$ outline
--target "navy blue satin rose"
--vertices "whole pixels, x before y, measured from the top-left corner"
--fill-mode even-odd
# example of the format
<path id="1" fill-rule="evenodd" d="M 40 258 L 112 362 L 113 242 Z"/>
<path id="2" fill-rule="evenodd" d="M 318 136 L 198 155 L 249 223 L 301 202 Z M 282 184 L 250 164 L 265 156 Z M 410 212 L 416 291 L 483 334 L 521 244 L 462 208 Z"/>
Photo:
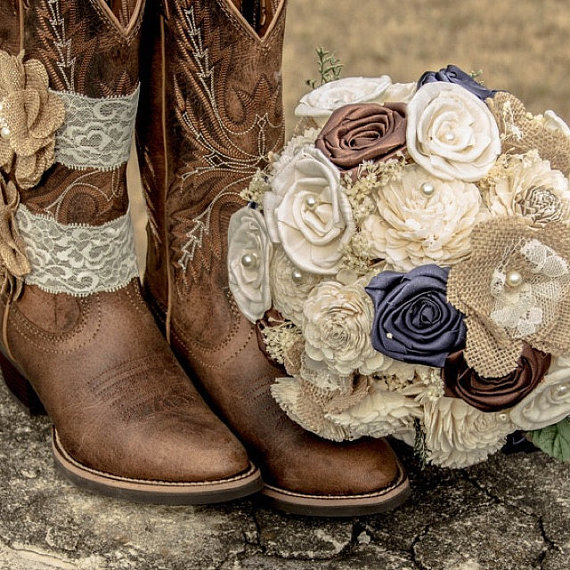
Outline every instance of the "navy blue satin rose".
<path id="1" fill-rule="evenodd" d="M 418 267 L 407 273 L 385 271 L 374 277 L 365 289 L 374 303 L 375 313 L 372 334 L 372 345 L 378 351 L 399 361 L 438 367 L 443 367 L 448 355 L 465 347 L 466 329 L 463 315 L 447 301 L 446 292 L 449 269 L 430 264 Z"/>
<path id="2" fill-rule="evenodd" d="M 433 71 L 428 71 L 424 73 L 418 82 L 418 89 L 425 84 L 435 82 L 446 82 L 458 84 L 463 87 L 482 100 L 492 97 L 496 94 L 496 91 L 490 90 L 485 87 L 476 81 L 468 74 L 455 65 L 448 65 L 446 69 L 441 69 L 437 72 Z"/>

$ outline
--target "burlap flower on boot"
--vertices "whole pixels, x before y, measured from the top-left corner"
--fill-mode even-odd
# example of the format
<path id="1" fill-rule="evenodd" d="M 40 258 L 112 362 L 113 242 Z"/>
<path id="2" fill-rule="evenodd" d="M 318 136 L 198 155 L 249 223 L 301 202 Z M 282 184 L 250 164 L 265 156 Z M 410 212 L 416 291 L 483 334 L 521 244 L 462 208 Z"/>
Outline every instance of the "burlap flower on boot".
<path id="1" fill-rule="evenodd" d="M 6 183 L 0 175 L 0 273 L 3 290 L 7 288 L 12 289 L 17 296 L 25 275 L 30 272 L 30 265 L 25 254 L 25 244 L 18 231 L 15 215 L 19 204 L 19 195 L 15 185 L 11 182 Z"/>
<path id="2" fill-rule="evenodd" d="M 55 132 L 63 123 L 65 110 L 63 101 L 48 90 L 49 78 L 44 66 L 39 60 L 31 59 L 24 62 L 24 51 L 16 57 L 0 50 L 0 167 L 7 172 L 13 172 L 17 183 L 23 188 L 28 189 L 37 185 L 42 175 L 54 163 L 55 147 Z"/>
<path id="3" fill-rule="evenodd" d="M 448 280 L 447 293 L 449 301 L 466 316 L 467 336 L 464 355 L 468 365 L 476 370 L 481 376 L 495 378 L 505 376 L 515 369 L 525 341 L 534 348 L 553 355 L 565 355 L 570 344 L 570 233 L 565 225 L 555 222 L 540 228 L 532 228 L 521 218 L 498 218 L 477 224 L 471 236 L 472 254 L 468 260 L 452 267 Z"/>

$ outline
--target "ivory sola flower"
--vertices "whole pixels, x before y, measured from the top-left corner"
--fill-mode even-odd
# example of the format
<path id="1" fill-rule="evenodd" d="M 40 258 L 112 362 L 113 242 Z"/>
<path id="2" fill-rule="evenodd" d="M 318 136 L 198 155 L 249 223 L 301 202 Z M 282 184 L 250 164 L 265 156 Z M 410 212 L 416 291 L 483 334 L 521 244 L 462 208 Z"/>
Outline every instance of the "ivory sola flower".
<path id="1" fill-rule="evenodd" d="M 506 413 L 486 413 L 468 405 L 463 400 L 452 398 L 443 397 L 435 401 L 426 402 L 424 406 L 424 421 L 426 433 L 426 445 L 428 449 L 428 456 L 432 463 L 443 467 L 462 468 L 478 463 L 484 460 L 491 454 L 499 450 L 505 444 L 507 435 L 516 429 Z"/>
<path id="2" fill-rule="evenodd" d="M 362 221 L 362 234 L 376 256 L 387 261 L 395 271 L 408 271 L 420 265 L 436 263 L 442 266 L 452 265 L 466 256 L 470 250 L 470 235 L 475 225 L 481 218 L 481 196 L 476 186 L 459 180 L 445 181 L 434 177 L 417 165 L 405 167 L 401 176 L 388 182 L 373 193 L 378 210 Z"/>
<path id="3" fill-rule="evenodd" d="M 42 175 L 54 163 L 55 149 L 55 132 L 63 123 L 65 111 L 63 101 L 55 94 L 49 90 L 49 78 L 44 66 L 40 61 L 33 59 L 25 61 L 23 51 L 16 57 L 0 50 L 0 124 L 1 128 L 0 147 L 0 167 L 7 172 L 13 172 L 17 183 L 23 188 L 31 188 L 37 185 Z"/>

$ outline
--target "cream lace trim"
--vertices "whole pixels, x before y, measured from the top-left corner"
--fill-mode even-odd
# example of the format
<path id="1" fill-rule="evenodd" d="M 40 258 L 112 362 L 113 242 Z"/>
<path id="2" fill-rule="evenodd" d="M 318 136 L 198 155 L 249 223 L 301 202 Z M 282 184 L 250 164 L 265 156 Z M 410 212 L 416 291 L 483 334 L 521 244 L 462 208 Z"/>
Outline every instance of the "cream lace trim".
<path id="1" fill-rule="evenodd" d="M 46 215 L 33 214 L 24 205 L 20 205 L 16 214 L 18 228 L 26 246 L 26 252 L 32 271 L 24 278 L 27 284 L 35 285 L 49 293 L 65 293 L 79 297 L 102 291 L 112 292 L 125 286 L 138 275 L 134 245 L 134 234 L 129 213 L 101 226 L 91 226 L 80 224 L 65 225 Z"/>
<path id="2" fill-rule="evenodd" d="M 513 338 L 521 339 L 536 334 L 543 324 L 551 322 L 555 319 L 560 309 L 559 305 L 567 293 L 570 283 L 570 268 L 565 260 L 551 248 L 537 240 L 533 239 L 526 242 L 521 245 L 518 253 L 528 264 L 533 277 L 519 287 L 511 289 L 506 285 L 506 269 L 502 267 L 495 270 L 492 285 L 492 290 L 495 301 L 494 309 L 491 313 L 491 318 L 498 326 L 508 329 Z"/>
<path id="3" fill-rule="evenodd" d="M 90 168 L 101 170 L 113 170 L 126 163 L 129 158 L 137 111 L 140 86 L 129 96 L 105 98 L 92 98 L 72 92 L 54 92 L 63 100 L 65 107 L 65 123 L 56 133 L 55 160 L 69 168 L 82 170 Z"/>

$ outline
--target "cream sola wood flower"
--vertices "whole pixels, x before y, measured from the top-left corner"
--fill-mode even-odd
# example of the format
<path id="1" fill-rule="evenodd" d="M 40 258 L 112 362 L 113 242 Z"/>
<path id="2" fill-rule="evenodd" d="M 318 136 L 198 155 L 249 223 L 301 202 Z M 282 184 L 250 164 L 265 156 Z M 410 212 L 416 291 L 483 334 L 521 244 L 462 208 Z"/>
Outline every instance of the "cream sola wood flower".
<path id="1" fill-rule="evenodd" d="M 389 178 L 386 184 L 380 185 L 373 191 L 372 196 L 376 204 L 376 211 L 363 219 L 361 223 L 361 237 L 365 240 L 373 254 L 386 261 L 395 271 L 408 271 L 420 265 L 434 263 L 444 266 L 453 265 L 470 253 L 470 236 L 475 224 L 483 219 L 485 215 L 479 190 L 474 184 L 456 180 L 445 181 L 433 176 L 417 165 L 409 165 L 403 168 L 399 176 Z"/>
<path id="2" fill-rule="evenodd" d="M 491 454 L 502 448 L 506 442 L 506 436 L 516 430 L 507 413 L 490 413 L 482 412 L 470 406 L 460 399 L 443 397 L 433 401 L 424 402 L 424 411 L 425 440 L 429 461 L 436 465 L 452 468 L 463 468 L 484 461 Z"/>
<path id="3" fill-rule="evenodd" d="M 520 216 L 526 218 L 534 225 L 541 226 L 550 222 L 557 221 L 568 223 L 570 219 L 570 191 L 568 178 L 560 171 L 552 169 L 549 161 L 541 159 L 537 151 L 530 151 L 523 155 L 502 155 L 487 177 L 479 183 L 485 203 L 493 216 Z"/>
<path id="4" fill-rule="evenodd" d="M 49 80 L 48 75 L 42 63 L 34 59 L 24 61 L 24 52 L 14 57 L 0 50 L 0 166 L 7 172 L 13 172 L 17 183 L 23 188 L 31 188 L 37 185 L 42 175 L 54 163 L 55 149 L 55 132 L 63 123 L 65 110 L 62 100 L 54 93 L 48 90 Z"/>
<path id="5" fill-rule="evenodd" d="M 382 372 L 369 378 L 370 386 L 367 396 L 353 406 L 344 410 L 328 411 L 326 418 L 347 431 L 354 438 L 370 436 L 375 437 L 393 436 L 408 440 L 409 434 L 415 432 L 415 420 L 423 420 L 423 401 L 439 399 L 443 393 L 443 386 L 438 370 L 428 367 L 407 365 L 392 360 L 392 365 Z"/>
<path id="6" fill-rule="evenodd" d="M 359 369 L 362 374 L 369 374 L 382 369 L 388 360 L 380 353 L 374 350 L 370 341 L 370 335 L 374 314 L 374 306 L 364 289 L 364 282 L 358 282 L 353 285 L 345 286 L 335 281 L 324 281 L 314 288 L 304 304 L 302 329 L 305 342 L 305 352 L 313 360 L 326 363 L 331 370 L 338 374 L 348 375 Z"/>
<path id="7" fill-rule="evenodd" d="M 303 271 L 294 265 L 280 245 L 275 245 L 273 258 L 270 267 L 270 282 L 274 306 L 283 316 L 298 326 L 302 326 L 303 318 L 303 305 L 311 292 L 325 277 Z"/>

